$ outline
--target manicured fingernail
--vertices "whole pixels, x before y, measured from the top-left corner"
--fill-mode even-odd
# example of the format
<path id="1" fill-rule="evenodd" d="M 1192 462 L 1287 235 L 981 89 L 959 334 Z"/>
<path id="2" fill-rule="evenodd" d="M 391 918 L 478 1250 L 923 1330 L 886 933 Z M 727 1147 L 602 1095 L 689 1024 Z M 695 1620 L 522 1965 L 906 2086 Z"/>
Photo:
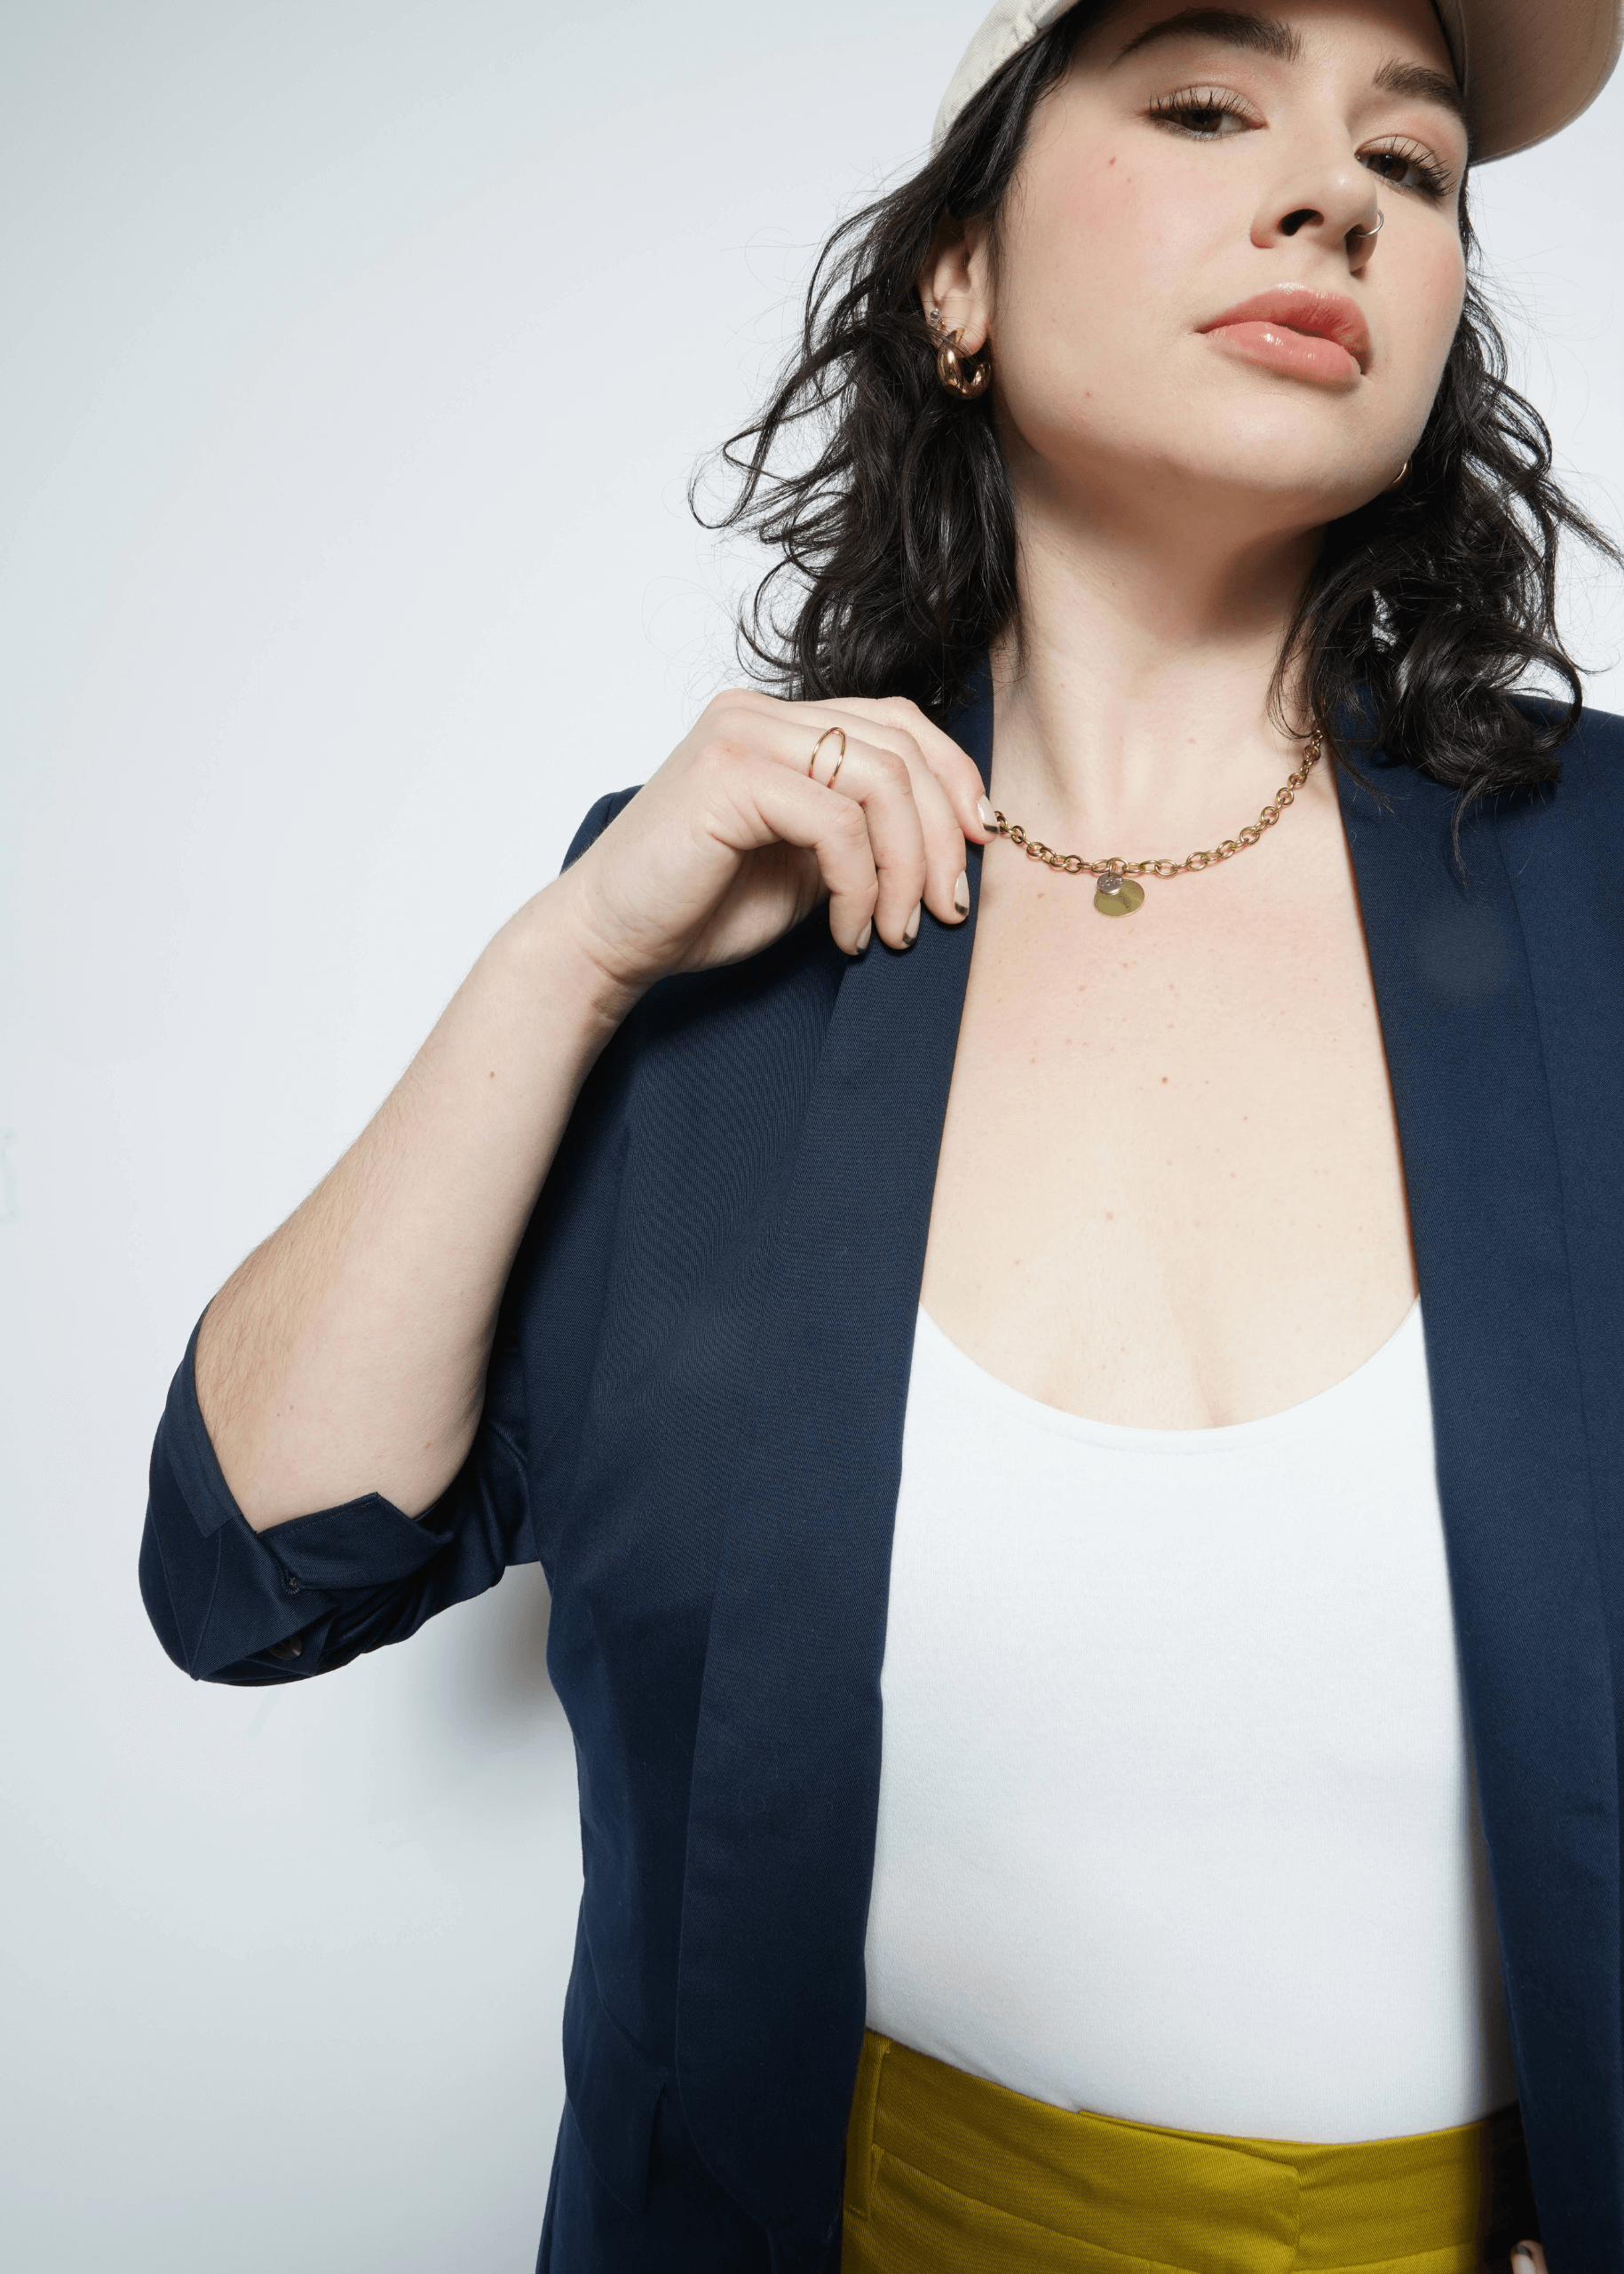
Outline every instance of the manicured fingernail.
<path id="1" fill-rule="evenodd" d="M 860 955 L 866 951 L 871 940 L 873 933 L 873 924 L 871 919 L 866 925 L 856 944 L 854 953 Z"/>
<path id="2" fill-rule="evenodd" d="M 953 898 L 955 909 L 962 917 L 969 913 L 970 899 L 967 872 L 961 870 L 955 885 Z"/>
<path id="3" fill-rule="evenodd" d="M 903 945 L 910 948 L 917 936 L 921 922 L 922 904 L 916 903 L 904 928 Z"/>
<path id="4" fill-rule="evenodd" d="M 977 812 L 982 827 L 987 829 L 994 829 L 996 826 L 995 812 L 986 796 L 981 796 L 977 801 Z"/>
<path id="5" fill-rule="evenodd" d="M 1535 2264 L 1532 2246 L 1525 2242 L 1515 2246 L 1511 2254 L 1514 2268 L 1526 2270 L 1526 2274 L 1532 2274 Z"/>

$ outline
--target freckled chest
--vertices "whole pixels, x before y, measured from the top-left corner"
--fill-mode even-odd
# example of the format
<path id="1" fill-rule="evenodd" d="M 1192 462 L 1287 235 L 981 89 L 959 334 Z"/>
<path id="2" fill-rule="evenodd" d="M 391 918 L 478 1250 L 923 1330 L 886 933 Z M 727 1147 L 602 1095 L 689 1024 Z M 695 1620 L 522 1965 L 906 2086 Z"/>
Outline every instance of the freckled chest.
<path id="1" fill-rule="evenodd" d="M 1407 1222 L 1386 1067 L 1351 876 L 1334 809 L 1286 848 L 1277 844 L 1209 874 L 1150 885 L 1132 921 L 1104 923 L 1092 908 L 1092 880 L 1049 876 L 1000 844 L 986 854 L 981 907 L 936 1188 L 923 1295 L 926 1310 L 980 1363 L 1030 1394 L 1093 1417 L 1148 1426 L 1209 1426 L 1280 1409 L 1354 1369 L 1396 1325 L 1414 1291 Z"/>

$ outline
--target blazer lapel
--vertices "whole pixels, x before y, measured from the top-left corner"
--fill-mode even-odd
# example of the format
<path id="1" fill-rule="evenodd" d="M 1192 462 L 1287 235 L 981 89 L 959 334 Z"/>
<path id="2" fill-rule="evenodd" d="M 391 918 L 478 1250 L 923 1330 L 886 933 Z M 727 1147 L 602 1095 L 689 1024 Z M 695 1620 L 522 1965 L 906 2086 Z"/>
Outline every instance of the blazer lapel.
<path id="1" fill-rule="evenodd" d="M 1468 1721 L 1474 1752 L 1532 2168 L 1553 2265 L 1588 2264 L 1598 2235 L 1620 2236 L 1624 2088 L 1621 2068 L 1619 1779 L 1611 1663 L 1600 1572 L 1568 1243 L 1586 1228 L 1568 1223 L 1539 1013 L 1500 824 L 1481 812 L 1463 832 L 1464 883 L 1451 856 L 1452 793 L 1377 756 L 1367 771 L 1389 804 L 1339 777 L 1398 1117 L 1421 1291 L 1434 1414 L 1438 1472 Z M 1567 2222 L 1576 2222 L 1571 2260 L 1563 2251 Z"/>
<path id="2" fill-rule="evenodd" d="M 818 2267 L 835 2238 L 844 2127 L 865 2022 L 863 1952 L 879 1787 L 881 1663 L 907 1381 L 937 1160 L 972 943 L 981 855 L 970 851 L 971 915 L 952 931 L 931 923 L 908 957 L 875 950 L 845 975 L 826 1040 L 786 1214 L 713 1610 L 691 1800 L 677 2006 L 677 2077 L 685 2121 L 709 2168 L 772 2234 L 775 2269 Z M 1397 1112 L 1425 1319 L 1440 1493 L 1462 1667 L 1533 2176 L 1554 2263 L 1571 2221 L 1580 2247 L 1624 2221 L 1624 2044 L 1620 2032 L 1620 1816 L 1615 1723 L 1560 1172 L 1540 1026 L 1511 878 L 1488 817 L 1468 828 L 1464 884 L 1450 857 L 1451 793 L 1376 756 L 1367 767 L 1382 798 L 1339 776 Z M 955 731 L 990 782 L 993 705 L 986 675 Z"/>
<path id="3" fill-rule="evenodd" d="M 864 1943 L 874 1850 L 880 1761 L 880 1679 L 907 1391 L 935 1174 L 970 955 L 981 856 L 970 848 L 970 916 L 952 929 L 927 919 L 914 950 L 897 955 L 877 945 L 844 974 L 825 1042 L 777 1250 L 778 1280 L 765 1309 L 746 1448 L 735 1480 L 710 1626 L 690 1807 L 677 2004 L 677 2072 L 685 2119 L 706 2163 L 750 2213 L 773 2231 L 776 2266 L 819 2265 L 838 2224 L 842 2144 L 865 2023 Z M 954 731 L 988 773 L 992 695 L 986 682 Z"/>

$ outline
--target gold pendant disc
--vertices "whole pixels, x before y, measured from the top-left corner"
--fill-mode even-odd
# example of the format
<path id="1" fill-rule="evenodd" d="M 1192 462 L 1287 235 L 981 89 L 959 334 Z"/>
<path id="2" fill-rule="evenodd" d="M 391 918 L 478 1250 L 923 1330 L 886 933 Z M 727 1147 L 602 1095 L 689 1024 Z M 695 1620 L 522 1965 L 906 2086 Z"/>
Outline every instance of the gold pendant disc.
<path id="1" fill-rule="evenodd" d="M 1142 906 L 1145 897 L 1143 886 L 1130 877 L 1108 878 L 1103 880 L 1094 897 L 1093 906 L 1097 912 L 1107 916 L 1122 916 L 1131 914 Z M 1106 884 L 1114 884 L 1114 891 L 1105 890 Z"/>

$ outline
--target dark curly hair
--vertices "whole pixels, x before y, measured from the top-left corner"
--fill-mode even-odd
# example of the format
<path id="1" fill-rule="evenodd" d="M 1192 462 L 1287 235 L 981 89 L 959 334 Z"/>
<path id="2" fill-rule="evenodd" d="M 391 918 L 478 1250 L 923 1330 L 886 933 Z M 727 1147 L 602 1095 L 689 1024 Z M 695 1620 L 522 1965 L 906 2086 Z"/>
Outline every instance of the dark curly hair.
<path id="1" fill-rule="evenodd" d="M 1086 0 L 1004 65 L 963 111 L 938 152 L 905 183 L 843 223 L 825 246 L 809 283 L 798 345 L 762 414 L 722 447 L 720 460 L 737 491 L 711 527 L 749 530 L 778 556 L 741 614 L 739 638 L 747 669 L 775 691 L 797 699 L 904 693 L 939 720 L 964 693 L 970 670 L 1017 611 L 1015 515 L 990 394 L 969 402 L 942 390 L 915 286 L 944 217 L 986 218 L 993 234 L 1037 102 L 1063 76 L 1079 36 L 1101 11 Z M 1362 718 L 1366 741 L 1472 798 L 1557 778 L 1557 747 L 1579 720 L 1583 689 L 1555 624 L 1557 543 L 1565 532 L 1620 564 L 1624 555 L 1552 479 L 1550 434 L 1536 410 L 1508 383 L 1506 346 L 1470 266 L 1475 249 L 1462 186 L 1460 226 L 1470 268 L 1464 308 L 1433 407 L 1404 485 L 1330 525 L 1283 642 L 1272 693 L 1278 709 L 1287 665 L 1300 663 L 1309 711 L 1323 727 Z M 1530 703 L 1517 693 L 1531 670 L 1566 689 L 1567 700 Z"/>

